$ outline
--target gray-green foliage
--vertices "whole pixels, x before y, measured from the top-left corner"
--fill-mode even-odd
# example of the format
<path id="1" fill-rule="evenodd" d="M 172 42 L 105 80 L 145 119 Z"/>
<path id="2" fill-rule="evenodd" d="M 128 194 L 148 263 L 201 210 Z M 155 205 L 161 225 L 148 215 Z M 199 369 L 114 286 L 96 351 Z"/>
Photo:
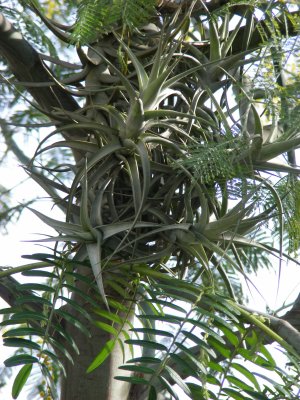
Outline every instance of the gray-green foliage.
<path id="1" fill-rule="evenodd" d="M 245 278 L 269 257 L 288 258 L 284 246 L 284 227 L 299 220 L 299 189 L 296 166 L 276 163 L 272 159 L 298 147 L 300 143 L 299 134 L 290 125 L 283 138 L 267 143 L 263 138 L 265 120 L 255 107 L 255 101 L 243 86 L 248 76 L 259 70 L 264 52 L 270 55 L 273 43 L 272 31 L 278 35 L 295 34 L 295 30 L 280 32 L 281 26 L 289 30 L 286 18 L 293 17 L 283 5 L 261 1 L 231 3 L 210 12 L 196 2 L 185 12 L 166 13 L 158 17 L 154 11 L 155 1 L 99 1 L 79 2 L 75 27 L 65 29 L 65 42 L 75 44 L 83 62 L 84 78 L 70 87 L 62 80 L 61 86 L 67 94 L 74 93 L 86 103 L 76 111 L 53 109 L 50 116 L 58 126 L 40 142 L 31 161 L 26 168 L 32 179 L 39 183 L 65 215 L 63 222 L 32 209 L 35 215 L 56 230 L 57 234 L 41 240 L 42 244 L 56 243 L 48 251 L 28 256 L 29 263 L 15 270 L 3 270 L 0 276 L 18 297 L 14 305 L 1 312 L 12 317 L 3 321 L 6 331 L 3 336 L 6 346 L 21 347 L 25 350 L 5 361 L 7 366 L 23 365 L 12 392 L 16 398 L 31 372 L 31 365 L 39 365 L 47 379 L 48 388 L 54 397 L 58 369 L 64 372 L 64 360 L 72 360 L 77 351 L 76 337 L 70 337 L 60 321 L 67 321 L 93 341 L 86 326 L 91 322 L 112 335 L 91 362 L 88 372 L 100 367 L 114 349 L 139 346 L 143 353 L 124 362 L 117 379 L 130 382 L 134 388 L 144 387 L 143 398 L 156 399 L 161 392 L 178 399 L 174 382 L 192 399 L 296 399 L 299 355 L 262 320 L 244 309 L 239 303 L 242 297 L 239 276 Z M 289 356 L 292 373 L 280 369 L 266 347 L 264 335 L 277 342 Z M 261 226 L 279 226 L 279 246 L 267 243 L 261 232 Z M 44 283 L 19 284 L 8 277 L 16 271 L 28 276 L 46 278 Z M 280 379 L 280 383 L 272 381 L 263 371 L 260 381 L 256 372 L 243 366 L 244 360 L 267 371 L 272 370 Z M 255 132 L 250 132 L 239 101 L 244 101 Z M 299 230 L 288 228 L 296 252 L 299 244 Z M 65 163 L 64 149 L 72 151 L 76 161 Z M 131 325 L 129 317 L 134 311 L 141 324 L 139 328 Z M 236 103 L 229 92 L 233 85 L 241 89 Z M 267 94 L 268 102 L 262 96 L 263 114 L 267 111 L 271 95 Z M 262 21 L 257 20 L 254 8 L 263 14 Z M 143 26 L 151 16 L 154 27 Z M 258 32 L 264 40 L 252 43 Z M 52 154 L 63 154 L 53 159 L 47 164 Z M 57 26 L 47 23 L 55 34 Z M 234 29 L 229 22 L 239 20 Z M 128 370 L 134 372 L 130 376 L 121 373 Z M 280 90 L 274 78 L 274 90 Z M 289 100 L 290 93 L 285 91 L 285 99 Z M 124 57 L 120 64 L 120 48 Z M 81 137 L 71 134 L 81 131 Z M 56 139 L 61 132 L 64 139 Z M 88 53 L 83 52 L 88 43 Z"/>

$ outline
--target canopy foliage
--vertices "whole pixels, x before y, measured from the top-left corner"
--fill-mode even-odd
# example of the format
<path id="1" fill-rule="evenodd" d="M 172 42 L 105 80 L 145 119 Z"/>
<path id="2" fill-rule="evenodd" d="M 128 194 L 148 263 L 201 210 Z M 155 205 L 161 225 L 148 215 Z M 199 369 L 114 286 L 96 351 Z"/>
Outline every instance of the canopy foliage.
<path id="1" fill-rule="evenodd" d="M 69 399 L 67 385 L 58 383 L 59 376 L 65 383 L 79 364 L 87 374 L 107 369 L 108 360 L 120 355 L 107 380 L 123 382 L 121 399 L 179 398 L 178 387 L 191 399 L 295 399 L 299 397 L 298 386 L 300 350 L 298 300 L 284 316 L 260 315 L 246 308 L 240 280 L 249 281 L 249 274 L 277 259 L 279 271 L 283 261 L 296 259 L 300 241 L 300 189 L 294 151 L 300 146 L 299 125 L 299 83 L 298 54 L 299 6 L 290 1 L 216 1 L 93 0 L 56 2 L 12 1 L 16 7 L 0 6 L 0 54 L 3 58 L 1 95 L 6 117 L 1 118 L 2 135 L 7 147 L 23 165 L 30 178 L 42 187 L 55 206 L 63 212 L 64 219 L 42 214 L 31 204 L 31 212 L 58 233 L 38 241 L 46 246 L 45 252 L 25 256 L 30 263 L 0 271 L 0 296 L 10 304 L 3 310 L 4 344 L 20 350 L 6 361 L 5 366 L 22 366 L 13 385 L 13 398 L 17 398 L 36 366 L 44 376 L 42 396 L 56 399 L 61 388 L 61 399 Z M 3 224 L 35 199 L 30 198 L 21 206 L 8 205 L 7 192 L 3 190 L 1 219 Z M 38 142 L 33 154 L 26 155 L 15 139 L 16 132 L 25 132 Z M 274 359 L 266 346 L 275 341 L 290 361 L 285 371 Z M 42 283 L 20 283 L 11 276 L 17 272 L 42 279 Z M 94 346 L 89 358 L 83 358 L 87 341 Z M 117 399 L 112 391 L 100 399 Z"/>

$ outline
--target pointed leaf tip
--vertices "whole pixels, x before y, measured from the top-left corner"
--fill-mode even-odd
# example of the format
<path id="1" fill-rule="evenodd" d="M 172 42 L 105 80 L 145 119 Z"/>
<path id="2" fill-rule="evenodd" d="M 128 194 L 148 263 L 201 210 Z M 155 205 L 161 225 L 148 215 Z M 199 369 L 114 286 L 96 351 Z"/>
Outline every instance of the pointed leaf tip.
<path id="1" fill-rule="evenodd" d="M 13 399 L 17 399 L 27 381 L 30 375 L 32 368 L 33 364 L 29 364 L 25 365 L 21 368 L 14 381 L 12 388 L 12 395 Z"/>

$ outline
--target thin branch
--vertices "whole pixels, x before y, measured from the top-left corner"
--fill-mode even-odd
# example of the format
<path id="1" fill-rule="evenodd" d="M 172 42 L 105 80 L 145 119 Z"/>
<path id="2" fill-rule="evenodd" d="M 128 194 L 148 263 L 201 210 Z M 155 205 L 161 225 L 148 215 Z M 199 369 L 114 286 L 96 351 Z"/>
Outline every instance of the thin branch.
<path id="1" fill-rule="evenodd" d="M 52 112 L 58 109 L 62 109 L 62 114 L 66 111 L 72 112 L 80 109 L 79 105 L 72 96 L 68 93 L 55 81 L 54 76 L 43 62 L 39 54 L 23 37 L 21 33 L 17 31 L 9 21 L 0 12 L 0 56 L 4 57 L 10 70 L 17 79 L 22 82 L 31 82 L 36 83 L 53 82 L 54 86 L 32 87 L 28 87 L 29 92 L 38 104 L 41 109 L 57 124 L 57 120 Z M 82 137 L 86 137 L 86 131 L 79 129 L 75 129 L 71 132 L 62 132 L 65 139 Z M 80 153 L 74 150 L 74 156 L 77 162 L 83 157 Z M 70 118 L 66 113 L 66 119 Z"/>
<path id="2" fill-rule="evenodd" d="M 21 164 L 25 165 L 29 165 L 30 163 L 30 158 L 27 156 L 25 154 L 16 143 L 13 139 L 12 136 L 11 132 L 8 127 L 5 120 L 1 118 L 0 117 L 0 122 L 1 132 L 3 135 L 7 148 L 12 151 L 17 158 L 20 162 Z"/>
<path id="3" fill-rule="evenodd" d="M 40 56 L 34 49 L 2 14 L 0 14 L 0 53 L 6 60 L 12 73 L 19 81 L 38 82 L 44 82 L 53 81 L 46 67 L 41 60 Z M 38 104 L 48 112 L 55 108 L 61 108 L 70 111 L 75 111 L 79 109 L 79 106 L 73 97 L 63 91 L 58 85 L 52 87 L 34 88 L 28 89 L 31 94 Z"/>

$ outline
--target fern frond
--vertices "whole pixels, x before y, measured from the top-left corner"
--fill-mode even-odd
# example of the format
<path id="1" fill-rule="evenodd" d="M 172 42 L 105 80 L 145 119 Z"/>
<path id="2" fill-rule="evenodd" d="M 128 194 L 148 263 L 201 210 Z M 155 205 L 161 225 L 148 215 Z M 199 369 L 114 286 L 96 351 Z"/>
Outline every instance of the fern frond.
<path id="1" fill-rule="evenodd" d="M 117 26 L 126 27 L 130 29 L 133 29 L 146 23 L 155 13 L 156 0 L 82 0 L 78 8 L 77 18 L 73 35 L 74 42 L 82 44 L 90 43 L 105 34 L 113 31 Z"/>
<path id="2" fill-rule="evenodd" d="M 187 157 L 176 162 L 184 167 L 191 168 L 201 183 L 208 184 L 216 181 L 217 180 L 227 180 L 240 175 L 242 171 L 242 165 L 238 162 L 241 158 L 241 155 L 246 154 L 247 148 L 247 143 L 241 139 L 231 138 L 220 143 L 211 143 L 204 145 L 206 146 L 189 147 L 189 153 Z M 250 146 L 249 148 L 249 155 L 250 153 Z"/>
<path id="3" fill-rule="evenodd" d="M 82 0 L 78 8 L 77 15 L 77 19 L 74 32 L 73 33 L 73 41 L 82 44 L 89 43 L 95 41 L 98 36 L 112 30 L 121 18 L 121 2 L 118 0 Z"/>
<path id="4" fill-rule="evenodd" d="M 122 24 L 127 27 L 133 29 L 147 23 L 151 16 L 155 15 L 155 10 L 156 0 L 121 0 L 122 5 L 123 9 L 122 14 Z"/>

